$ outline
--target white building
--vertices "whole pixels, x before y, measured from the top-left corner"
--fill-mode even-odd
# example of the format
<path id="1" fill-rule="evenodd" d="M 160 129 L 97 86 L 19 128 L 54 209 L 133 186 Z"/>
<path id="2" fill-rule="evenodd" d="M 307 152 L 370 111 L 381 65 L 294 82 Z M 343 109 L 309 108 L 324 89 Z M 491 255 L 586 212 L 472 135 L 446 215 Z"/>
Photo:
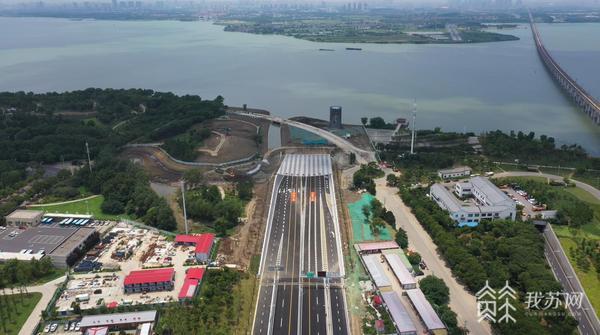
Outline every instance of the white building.
<path id="1" fill-rule="evenodd" d="M 17 209 L 5 217 L 8 226 L 35 226 L 39 225 L 44 214 L 44 211 L 32 210 L 25 210 Z"/>
<path id="2" fill-rule="evenodd" d="M 443 209 L 448 211 L 451 218 L 461 225 L 465 225 L 474 226 L 483 219 L 503 219 L 514 220 L 516 217 L 516 203 L 486 178 L 480 177 L 475 177 L 465 182 L 459 182 L 454 185 L 454 193 L 439 183 L 431 186 L 430 190 L 430 194 L 433 200 Z"/>
<path id="3" fill-rule="evenodd" d="M 467 166 L 460 166 L 462 167 L 458 167 L 450 169 L 439 170 L 438 172 L 438 176 L 442 179 L 446 179 L 459 178 L 467 176 L 470 176 L 471 172 L 471 168 Z"/>

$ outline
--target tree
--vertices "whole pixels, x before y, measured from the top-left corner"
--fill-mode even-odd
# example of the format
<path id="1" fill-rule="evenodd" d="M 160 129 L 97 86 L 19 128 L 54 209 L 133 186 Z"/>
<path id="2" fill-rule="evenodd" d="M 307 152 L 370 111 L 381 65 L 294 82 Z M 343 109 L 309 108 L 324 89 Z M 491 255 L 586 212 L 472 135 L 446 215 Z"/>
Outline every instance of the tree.
<path id="1" fill-rule="evenodd" d="M 395 235 L 395 240 L 398 245 L 403 249 L 406 249 L 408 246 L 408 238 L 406 232 L 406 231 L 399 227 Z"/>
<path id="2" fill-rule="evenodd" d="M 363 126 L 366 126 L 368 121 L 368 118 L 366 117 L 361 117 L 361 122 Z"/>
<path id="3" fill-rule="evenodd" d="M 407 257 L 409 261 L 412 265 L 418 265 L 421 261 L 421 255 L 418 253 L 413 251 L 408 254 Z"/>
<path id="4" fill-rule="evenodd" d="M 251 179 L 246 179 L 248 180 L 241 181 L 237 183 L 236 184 L 236 188 L 238 197 L 242 200 L 247 201 L 251 200 L 253 196 L 253 187 L 254 185 Z"/>
<path id="5" fill-rule="evenodd" d="M 428 275 L 419 282 L 419 286 L 422 291 L 428 300 L 432 303 L 439 306 L 446 305 L 450 302 L 449 293 L 449 289 L 442 279 L 439 278 L 432 275 Z"/>
<path id="6" fill-rule="evenodd" d="M 396 175 L 389 173 L 386 177 L 386 182 L 387 186 L 391 187 L 395 187 L 398 186 L 398 178 Z"/>
<path id="7" fill-rule="evenodd" d="M 379 117 L 374 117 L 369 120 L 369 126 L 370 128 L 379 129 L 384 129 L 388 128 L 388 126 L 383 118 Z"/>
<path id="8" fill-rule="evenodd" d="M 363 205 L 361 209 L 366 222 L 369 222 L 371 214 L 371 207 L 367 205 Z"/>
<path id="9" fill-rule="evenodd" d="M 397 226 L 396 225 L 396 220 L 394 214 L 390 211 L 389 211 L 384 208 L 384 212 L 382 218 L 385 221 L 390 225 L 393 227 Z"/>
<path id="10" fill-rule="evenodd" d="M 379 235 L 379 232 L 383 229 L 385 228 L 385 221 L 383 221 L 383 219 L 379 217 L 373 217 L 373 219 L 371 219 L 371 229 L 375 235 Z"/>
<path id="11" fill-rule="evenodd" d="M 124 208 L 123 203 L 122 203 L 115 199 L 109 199 L 107 200 L 106 200 L 102 203 L 101 208 L 102 212 L 103 212 L 107 214 L 120 214 L 124 213 Z"/>
<path id="12" fill-rule="evenodd" d="M 202 170 L 197 168 L 193 168 L 184 172 L 183 179 L 185 180 L 187 189 L 194 189 L 204 184 L 204 174 Z"/>

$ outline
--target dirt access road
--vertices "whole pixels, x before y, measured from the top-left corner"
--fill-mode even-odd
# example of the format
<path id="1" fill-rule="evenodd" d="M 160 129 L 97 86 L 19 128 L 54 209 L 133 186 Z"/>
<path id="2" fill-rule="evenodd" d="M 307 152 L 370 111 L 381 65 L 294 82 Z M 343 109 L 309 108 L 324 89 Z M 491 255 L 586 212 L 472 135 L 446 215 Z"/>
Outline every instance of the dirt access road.
<path id="1" fill-rule="evenodd" d="M 437 247 L 428 234 L 422 227 L 410 210 L 403 202 L 397 194 L 397 188 L 387 187 L 385 178 L 376 179 L 376 198 L 381 201 L 388 210 L 392 211 L 396 219 L 396 225 L 404 229 L 407 233 L 410 249 L 418 252 L 422 257 L 428 267 L 425 271 L 425 275 L 434 275 L 442 279 L 449 288 L 450 294 L 450 307 L 457 315 L 459 325 L 467 328 L 470 334 L 491 334 L 491 328 L 488 322 L 482 323 L 478 322 L 477 311 L 477 305 L 475 296 L 467 291 L 465 287 L 458 283 L 452 274 L 451 270 L 437 252 Z M 386 170 L 386 175 L 392 172 Z"/>

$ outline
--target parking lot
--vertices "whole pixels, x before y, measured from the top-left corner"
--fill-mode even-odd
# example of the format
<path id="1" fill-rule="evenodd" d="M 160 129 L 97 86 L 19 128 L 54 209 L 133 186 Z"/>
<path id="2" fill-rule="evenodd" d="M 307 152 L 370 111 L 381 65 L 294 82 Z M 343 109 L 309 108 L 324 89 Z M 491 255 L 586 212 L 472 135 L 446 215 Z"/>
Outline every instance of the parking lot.
<path id="1" fill-rule="evenodd" d="M 81 334 L 80 328 L 78 327 L 79 319 L 74 319 L 74 320 L 50 322 L 46 323 L 42 329 L 42 333 L 63 334 Z"/>
<path id="2" fill-rule="evenodd" d="M 555 216 L 555 211 L 547 209 L 546 205 L 540 203 L 518 185 L 513 184 L 511 185 L 505 185 L 501 187 L 501 190 L 507 194 L 518 206 L 522 207 L 523 218 L 524 220 L 536 218 L 549 218 Z"/>

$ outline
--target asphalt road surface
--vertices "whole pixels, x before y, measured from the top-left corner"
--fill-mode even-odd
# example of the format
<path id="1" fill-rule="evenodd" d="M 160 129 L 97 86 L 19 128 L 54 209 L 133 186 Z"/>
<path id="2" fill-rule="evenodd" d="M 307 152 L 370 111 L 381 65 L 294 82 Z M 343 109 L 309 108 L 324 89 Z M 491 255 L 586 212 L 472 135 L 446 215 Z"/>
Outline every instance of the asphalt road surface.
<path id="1" fill-rule="evenodd" d="M 545 244 L 545 255 L 557 279 L 561 284 L 566 293 L 573 294 L 583 294 L 582 298 L 581 305 L 576 304 L 568 306 L 573 316 L 579 323 L 578 327 L 581 335 L 600 335 L 600 324 L 594 309 L 590 302 L 573 269 L 561 245 L 550 224 L 548 224 L 543 233 Z"/>
<path id="2" fill-rule="evenodd" d="M 312 169 L 326 174 L 308 173 L 305 163 L 299 165 L 295 171 L 276 174 L 260 268 L 261 283 L 253 329 L 254 334 L 312 334 L 316 335 L 335 334 L 348 334 L 347 312 L 343 287 L 343 269 L 335 205 L 335 198 L 330 169 Z M 319 164 L 318 160 L 313 160 L 313 164 Z M 312 155 L 305 155 L 310 161 Z"/>
<path id="3" fill-rule="evenodd" d="M 550 224 L 549 223 L 543 233 L 545 244 L 545 255 L 553 272 L 565 291 L 570 294 L 576 294 L 583 293 L 581 306 L 569 306 L 572 315 L 579 323 L 578 328 L 582 335 L 600 335 L 600 321 L 583 288 L 559 241 Z M 562 181 L 563 177 L 549 174 L 530 172 L 513 171 L 496 174 L 495 178 L 506 177 L 518 177 L 539 176 L 555 180 Z M 576 186 L 585 190 L 600 200 L 600 191 L 590 185 L 577 181 L 573 180 Z"/>

